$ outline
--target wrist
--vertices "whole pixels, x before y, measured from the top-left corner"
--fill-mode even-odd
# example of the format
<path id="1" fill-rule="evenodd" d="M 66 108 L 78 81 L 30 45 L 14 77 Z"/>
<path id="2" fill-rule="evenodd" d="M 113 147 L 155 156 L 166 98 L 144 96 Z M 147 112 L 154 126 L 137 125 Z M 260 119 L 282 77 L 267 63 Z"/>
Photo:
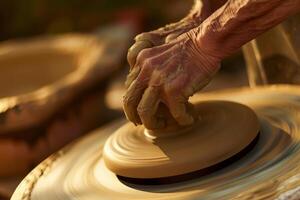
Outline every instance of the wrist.
<path id="1" fill-rule="evenodd" d="M 201 70 L 201 71 L 205 72 L 209 74 L 213 74 L 219 69 L 220 65 L 221 59 L 213 54 L 209 54 L 200 46 L 197 43 L 196 36 L 195 38 L 194 32 L 188 32 L 184 34 L 183 34 L 178 38 L 178 42 L 179 42 L 184 45 L 180 48 L 184 51 L 186 56 L 188 60 L 192 60 L 195 64 L 196 67 L 200 66 Z"/>
<path id="2" fill-rule="evenodd" d="M 216 44 L 209 44 L 209 41 L 207 41 L 203 38 L 202 37 L 199 41 L 199 37 L 198 35 L 200 34 L 197 29 L 193 29 L 186 33 L 186 36 L 190 42 L 191 50 L 193 50 L 194 53 L 195 51 L 195 57 L 199 58 L 200 59 L 205 63 L 202 64 L 208 65 L 212 67 L 214 67 L 220 63 L 223 58 L 223 54 L 222 56 L 219 51 L 215 50 L 218 48 L 212 46 Z M 205 43 L 200 43 L 203 41 L 205 41 Z"/>

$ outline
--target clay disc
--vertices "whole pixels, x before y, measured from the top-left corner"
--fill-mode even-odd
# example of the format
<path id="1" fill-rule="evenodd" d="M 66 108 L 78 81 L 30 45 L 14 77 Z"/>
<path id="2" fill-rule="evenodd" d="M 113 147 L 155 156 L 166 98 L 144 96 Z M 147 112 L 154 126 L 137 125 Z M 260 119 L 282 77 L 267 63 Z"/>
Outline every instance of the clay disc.
<path id="1" fill-rule="evenodd" d="M 136 127 L 129 122 L 115 132 L 107 141 L 104 148 L 104 160 L 107 167 L 116 174 L 126 177 L 135 178 L 158 178 L 174 176 L 190 173 L 207 168 L 223 161 L 235 155 L 247 147 L 256 137 L 259 131 L 259 123 L 256 115 L 251 109 L 244 105 L 227 101 L 209 101 L 205 102 L 199 102 L 195 107 L 198 114 L 199 112 L 199 119 L 193 126 L 186 130 L 179 133 L 166 134 L 166 138 L 162 136 L 156 137 L 151 134 L 142 126 Z"/>

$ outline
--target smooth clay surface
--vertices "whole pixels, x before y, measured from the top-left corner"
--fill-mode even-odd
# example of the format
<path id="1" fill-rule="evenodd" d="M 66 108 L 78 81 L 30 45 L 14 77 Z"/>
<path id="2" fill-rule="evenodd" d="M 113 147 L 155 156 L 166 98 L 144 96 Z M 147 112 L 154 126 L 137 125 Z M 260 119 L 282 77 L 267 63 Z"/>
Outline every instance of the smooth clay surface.
<path id="1" fill-rule="evenodd" d="M 210 167 L 231 157 L 247 147 L 256 137 L 259 131 L 259 123 L 256 115 L 251 109 L 241 104 L 225 101 L 208 101 L 199 103 L 194 106 L 195 115 L 199 118 L 191 127 L 182 127 L 170 132 L 156 134 L 152 131 L 145 130 L 143 126 L 135 127 L 132 123 L 128 123 L 119 129 L 108 140 L 105 145 L 103 155 L 106 166 L 113 172 L 124 177 L 137 178 L 158 178 L 182 175 L 200 170 Z"/>
<path id="2" fill-rule="evenodd" d="M 85 137 L 50 157 L 33 170 L 20 184 L 13 195 L 12 200 L 69 200 L 73 199 L 80 200 L 94 200 L 104 199 L 117 200 L 164 199 L 168 200 L 189 199 L 232 199 L 236 200 L 261 199 L 298 199 L 300 192 L 300 119 L 299 115 L 300 109 L 300 86 L 269 86 L 252 89 L 246 88 L 196 95 L 192 98 L 192 102 L 212 100 L 226 100 L 238 102 L 247 105 L 255 111 L 259 119 L 260 125 L 260 133 L 258 141 L 252 149 L 240 159 L 221 169 L 212 173 L 193 178 L 187 181 L 170 184 L 158 185 L 132 184 L 120 179 L 105 166 L 103 159 L 103 146 L 109 136 L 125 123 L 125 121 L 116 122 Z"/>

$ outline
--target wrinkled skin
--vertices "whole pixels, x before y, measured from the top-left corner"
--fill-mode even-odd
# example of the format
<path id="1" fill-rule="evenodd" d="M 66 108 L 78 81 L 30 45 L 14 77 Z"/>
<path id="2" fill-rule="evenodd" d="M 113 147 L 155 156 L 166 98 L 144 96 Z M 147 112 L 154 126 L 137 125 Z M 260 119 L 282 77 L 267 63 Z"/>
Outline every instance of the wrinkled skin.
<path id="1" fill-rule="evenodd" d="M 168 117 L 162 117 L 157 114 L 161 105 L 164 105 L 168 111 L 178 124 L 184 126 L 193 123 L 194 119 L 188 111 L 188 98 L 207 84 L 218 70 L 220 61 L 234 52 L 244 44 L 253 39 L 262 33 L 275 26 L 294 13 L 300 11 L 300 0 L 228 0 L 218 9 L 209 16 L 209 9 L 205 10 L 207 1 L 203 0 L 204 4 L 198 4 L 205 6 L 200 6 L 196 15 L 191 14 L 191 16 L 203 16 L 199 18 L 187 17 L 181 22 L 162 29 L 140 35 L 136 38 L 136 42 L 130 49 L 128 55 L 128 60 L 131 67 L 126 83 L 128 88 L 123 100 L 124 110 L 126 115 L 129 120 L 136 124 L 143 124 L 148 129 L 162 129 L 169 125 L 166 122 Z M 217 0 L 222 3 L 224 0 Z M 181 24 L 190 24 L 186 26 Z"/>
<path id="2" fill-rule="evenodd" d="M 128 90 L 124 98 L 124 108 L 127 118 L 136 124 L 143 124 L 149 129 L 161 129 L 167 125 L 163 118 L 158 118 L 156 114 L 159 104 L 162 103 L 166 106 L 175 120 L 181 125 L 187 125 L 193 123 L 193 117 L 187 111 L 187 102 L 188 98 L 207 84 L 215 73 L 219 68 L 219 60 L 215 57 L 204 56 L 205 54 L 195 43 L 193 33 L 193 29 L 172 41 L 163 45 L 143 50 L 138 56 L 136 64 L 127 78 Z"/>
<path id="3" fill-rule="evenodd" d="M 158 109 L 159 103 L 163 103 L 169 110 L 173 118 L 181 125 L 187 125 L 193 123 L 193 118 L 187 113 L 187 100 L 192 94 L 206 85 L 219 66 L 217 60 L 212 60 L 210 66 L 196 67 L 207 61 L 207 58 L 200 58 L 200 53 L 194 43 L 189 36 L 189 31 L 198 26 L 210 15 L 211 11 L 209 1 L 205 0 L 195 0 L 193 8 L 187 16 L 179 22 L 171 24 L 159 29 L 136 36 L 134 45 L 129 49 L 127 57 L 131 69 L 126 82 L 128 90 L 123 100 L 125 113 L 128 119 L 134 123 L 139 124 L 143 123 L 148 129 L 158 129 L 167 125 L 164 117 L 160 118 L 156 113 Z"/>
<path id="4" fill-rule="evenodd" d="M 178 22 L 170 24 L 156 30 L 140 34 L 135 37 L 135 44 L 130 48 L 128 52 L 127 59 L 132 69 L 135 64 L 137 56 L 143 49 L 161 45 L 170 42 L 175 39 L 180 35 L 187 32 L 192 29 L 198 26 L 210 15 L 211 11 L 209 3 L 208 4 L 209 0 L 194 0 L 194 5 L 193 7 L 187 16 Z"/>

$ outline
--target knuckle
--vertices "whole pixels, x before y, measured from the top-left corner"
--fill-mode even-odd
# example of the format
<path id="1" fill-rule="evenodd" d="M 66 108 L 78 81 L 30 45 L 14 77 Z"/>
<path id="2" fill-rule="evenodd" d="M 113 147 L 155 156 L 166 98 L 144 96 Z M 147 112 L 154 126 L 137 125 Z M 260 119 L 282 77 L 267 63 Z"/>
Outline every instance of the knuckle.
<path id="1" fill-rule="evenodd" d="M 155 39 L 155 35 L 154 33 L 150 31 L 151 32 L 146 32 L 138 34 L 135 38 L 135 40 L 136 42 L 141 41 L 148 41 L 150 42 Z"/>
<path id="2" fill-rule="evenodd" d="M 150 76 L 150 74 L 153 70 L 152 71 L 154 64 L 153 66 L 153 62 L 152 59 L 146 59 L 144 60 L 143 60 L 139 66 L 140 66 L 141 70 L 140 69 L 140 74 L 139 74 L 141 77 Z"/>
<path id="3" fill-rule="evenodd" d="M 146 59 L 145 59 L 142 66 L 145 68 L 147 68 L 153 66 L 153 62 L 152 59 L 148 59 L 150 58 Z"/>
<path id="4" fill-rule="evenodd" d="M 134 45 L 132 46 L 128 49 L 127 56 L 127 58 L 131 58 L 132 57 L 135 55 L 134 48 L 135 48 Z"/>
<path id="5" fill-rule="evenodd" d="M 143 39 L 147 38 L 148 33 L 146 32 L 138 34 L 135 38 L 135 41 L 145 40 Z"/>
<path id="6" fill-rule="evenodd" d="M 137 57 L 138 62 L 141 62 L 149 57 L 151 47 L 150 49 L 144 49 L 140 51 Z"/>
<path id="7" fill-rule="evenodd" d="M 128 55 L 133 55 L 137 53 L 137 51 L 138 43 L 137 42 L 133 44 L 128 50 L 127 56 Z"/>

